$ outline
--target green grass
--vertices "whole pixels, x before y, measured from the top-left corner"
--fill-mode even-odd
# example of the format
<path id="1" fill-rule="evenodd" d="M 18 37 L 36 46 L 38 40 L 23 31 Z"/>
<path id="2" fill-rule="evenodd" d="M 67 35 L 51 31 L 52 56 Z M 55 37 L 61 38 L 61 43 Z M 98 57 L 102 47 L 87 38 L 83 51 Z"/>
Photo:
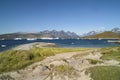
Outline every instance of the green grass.
<path id="1" fill-rule="evenodd" d="M 102 63 L 104 62 L 94 59 L 86 59 L 92 64 Z"/>
<path id="2" fill-rule="evenodd" d="M 86 73 L 89 73 L 87 72 L 91 73 L 91 78 L 92 76 L 93 80 L 120 80 L 120 67 L 116 66 L 95 66 L 97 67 L 93 67 L 89 69 L 88 69 Z M 120 47 L 111 47 L 109 48 L 103 48 L 99 51 L 102 51 L 102 55 L 101 59 L 106 60 L 112 60 L 112 59 L 120 61 Z M 95 64 L 99 62 L 95 60 L 90 60 L 92 64 Z"/>
<path id="3" fill-rule="evenodd" d="M 70 66 L 66 65 L 58 65 L 60 66 L 56 66 L 55 69 L 57 72 L 61 73 L 65 72 L 65 73 L 69 71 L 67 70 L 72 70 L 72 68 Z"/>
<path id="4" fill-rule="evenodd" d="M 55 72 L 56 70 L 57 74 L 61 74 L 69 76 L 69 77 L 73 75 L 77 75 L 77 73 L 76 73 L 74 68 L 68 65 L 58 65 L 60 66 L 55 66 Z"/>
<path id="5" fill-rule="evenodd" d="M 120 47 L 113 47 L 109 48 L 105 48 L 101 49 L 103 57 L 102 55 L 101 59 L 106 60 L 111 60 L 112 59 L 120 61 Z"/>
<path id="6" fill-rule="evenodd" d="M 93 80 L 120 80 L 120 67 L 114 66 L 96 66 L 98 67 L 93 67 L 88 70 L 88 72 L 92 73 L 91 74 L 91 78 L 92 76 Z"/>
<path id="7" fill-rule="evenodd" d="M 34 48 L 30 50 L 10 50 L 0 53 L 0 73 L 11 71 L 20 69 L 24 68 L 29 65 L 35 62 L 36 62 L 40 61 L 49 56 L 50 56 L 60 53 L 66 52 L 81 51 L 90 50 L 86 48 Z"/>

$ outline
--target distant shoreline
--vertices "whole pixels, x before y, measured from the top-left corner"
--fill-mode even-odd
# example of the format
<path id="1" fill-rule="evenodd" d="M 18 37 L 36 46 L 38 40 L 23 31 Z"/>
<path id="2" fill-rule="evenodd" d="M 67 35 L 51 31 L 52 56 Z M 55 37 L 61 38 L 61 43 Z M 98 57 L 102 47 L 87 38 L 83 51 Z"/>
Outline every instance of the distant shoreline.
<path id="1" fill-rule="evenodd" d="M 50 43 L 42 42 L 34 42 L 32 43 L 24 44 L 17 46 L 14 48 L 12 49 L 17 50 L 29 50 L 35 47 L 41 48 L 44 47 L 56 47 L 58 46 L 54 43 Z"/>
<path id="2" fill-rule="evenodd" d="M 65 38 L 18 38 L 8 39 L 2 38 L 4 39 L 0 39 L 0 41 L 9 40 L 16 40 L 14 41 L 21 40 L 26 40 L 30 41 L 39 40 L 74 40 L 74 39 L 70 38 L 72 39 L 67 38 L 69 39 Z M 95 40 L 93 39 L 104 40 L 108 39 L 113 40 L 120 40 L 120 38 L 75 38 L 76 41 L 77 40 L 83 39 L 92 40 L 92 39 Z"/>
<path id="3" fill-rule="evenodd" d="M 36 42 L 40 43 L 38 42 L 52 43 L 56 44 L 57 47 L 66 48 L 100 48 L 109 47 L 120 46 L 119 44 L 113 43 L 108 42 L 108 40 L 115 40 L 115 41 L 118 39 L 61 39 L 49 40 L 45 39 L 47 40 L 43 40 L 39 39 L 40 40 L 29 40 L 31 41 L 25 40 L 0 40 L 1 44 L 0 42 L 0 52 L 3 51 L 14 48 L 21 45 L 35 43 Z"/>

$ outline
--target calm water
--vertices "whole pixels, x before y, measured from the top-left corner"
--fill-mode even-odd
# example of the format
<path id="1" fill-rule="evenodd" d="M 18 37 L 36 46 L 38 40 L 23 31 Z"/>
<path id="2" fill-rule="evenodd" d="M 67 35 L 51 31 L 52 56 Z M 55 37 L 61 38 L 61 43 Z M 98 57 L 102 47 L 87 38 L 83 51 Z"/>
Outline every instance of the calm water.
<path id="1" fill-rule="evenodd" d="M 120 44 L 110 43 L 108 43 L 106 39 L 100 40 L 95 39 L 93 40 L 83 39 L 85 40 L 81 39 L 77 40 L 79 39 L 67 39 L 61 40 L 63 39 L 59 39 L 57 40 L 36 40 L 32 41 L 24 40 L 0 40 L 0 51 L 6 50 L 21 44 L 23 44 L 35 42 L 46 42 L 55 43 L 60 47 L 109 47 L 116 46 L 120 46 Z"/>

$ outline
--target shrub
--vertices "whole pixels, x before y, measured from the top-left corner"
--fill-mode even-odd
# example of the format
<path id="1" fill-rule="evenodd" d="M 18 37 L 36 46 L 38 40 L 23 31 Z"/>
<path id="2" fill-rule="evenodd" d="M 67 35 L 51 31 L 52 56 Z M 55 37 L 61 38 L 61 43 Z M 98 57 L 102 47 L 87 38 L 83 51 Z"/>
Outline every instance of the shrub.
<path id="1" fill-rule="evenodd" d="M 31 53 L 30 52 L 27 56 L 28 61 L 29 60 L 32 60 L 34 57 L 35 56 Z"/>

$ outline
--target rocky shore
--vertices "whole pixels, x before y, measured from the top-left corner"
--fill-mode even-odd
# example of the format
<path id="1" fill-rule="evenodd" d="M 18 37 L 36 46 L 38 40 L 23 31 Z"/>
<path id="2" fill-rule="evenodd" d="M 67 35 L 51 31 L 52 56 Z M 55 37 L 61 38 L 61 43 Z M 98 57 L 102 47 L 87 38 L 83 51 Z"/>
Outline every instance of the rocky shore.
<path id="1" fill-rule="evenodd" d="M 12 49 L 15 50 L 29 50 L 33 48 L 34 47 L 42 48 L 43 47 L 56 47 L 58 46 L 54 43 L 50 43 L 40 42 L 33 42 L 35 43 L 23 44 L 18 46 Z"/>

